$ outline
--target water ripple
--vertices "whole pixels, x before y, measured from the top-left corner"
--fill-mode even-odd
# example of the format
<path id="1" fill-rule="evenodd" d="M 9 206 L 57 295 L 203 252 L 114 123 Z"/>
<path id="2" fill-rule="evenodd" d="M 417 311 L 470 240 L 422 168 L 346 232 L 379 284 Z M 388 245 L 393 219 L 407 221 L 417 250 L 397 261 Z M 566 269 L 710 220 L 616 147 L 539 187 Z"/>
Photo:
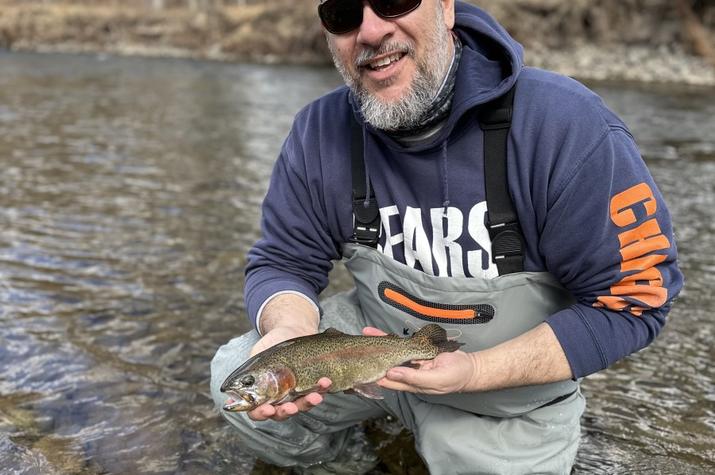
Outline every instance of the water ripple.
<path id="1" fill-rule="evenodd" d="M 0 466 L 19 474 L 90 473 L 249 473 L 253 461 L 214 410 L 208 394 L 209 361 L 219 345 L 247 329 L 241 295 L 246 251 L 258 235 L 259 209 L 278 150 L 296 112 L 308 100 L 334 87 L 340 79 L 329 70 L 132 59 L 97 60 L 89 56 L 0 55 L 5 70 L 0 79 L 0 157 L 4 157 L 0 185 L 0 342 Z M 584 390 L 589 399 L 575 473 L 704 473 L 715 470 L 715 375 L 712 368 L 712 289 L 715 285 L 715 152 L 715 101 L 703 99 L 703 91 L 655 91 L 605 87 L 599 90 L 632 127 L 674 216 L 687 286 L 656 345 L 585 381 Z M 351 285 L 344 272 L 336 271 L 329 293 Z"/>

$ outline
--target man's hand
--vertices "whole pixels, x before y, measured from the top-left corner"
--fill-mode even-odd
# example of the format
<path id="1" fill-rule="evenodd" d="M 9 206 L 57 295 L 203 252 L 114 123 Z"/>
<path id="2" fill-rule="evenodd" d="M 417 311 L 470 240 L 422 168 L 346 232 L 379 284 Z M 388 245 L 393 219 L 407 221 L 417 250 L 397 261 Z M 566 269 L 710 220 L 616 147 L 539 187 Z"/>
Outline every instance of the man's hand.
<path id="1" fill-rule="evenodd" d="M 290 294 L 276 296 L 267 303 L 261 319 L 264 335 L 254 346 L 251 350 L 251 357 L 282 342 L 293 338 L 315 334 L 318 330 L 318 316 L 311 306 L 303 297 Z M 283 421 L 300 412 L 307 411 L 324 401 L 321 393 L 326 392 L 332 383 L 329 378 L 321 378 L 318 382 L 318 389 L 314 392 L 290 402 L 276 405 L 264 404 L 247 413 L 250 419 L 257 421 L 270 420 Z M 286 319 L 284 315 L 291 315 Z"/>
<path id="2" fill-rule="evenodd" d="M 476 365 L 474 360 L 469 354 L 462 351 L 441 353 L 431 360 L 413 361 L 420 366 L 416 369 L 401 366 L 390 369 L 384 378 L 378 381 L 379 386 L 389 389 L 417 393 L 439 395 L 455 393 L 464 391 L 468 382 L 476 378 Z M 387 334 L 380 330 L 370 327 L 363 328 L 363 334 L 367 336 L 381 336 Z"/>
<path id="3" fill-rule="evenodd" d="M 457 392 L 479 392 L 531 385 L 545 384 L 574 378 L 569 363 L 557 338 L 550 326 L 545 322 L 523 334 L 487 349 L 470 353 L 459 351 L 448 353 L 442 353 L 432 360 L 414 362 L 421 366 L 417 369 L 402 367 L 391 368 L 383 379 L 377 381 L 379 385 L 389 389 L 428 394 L 445 394 Z M 368 327 L 362 330 L 366 336 L 378 336 L 386 334 L 377 328 Z"/>
<path id="4" fill-rule="evenodd" d="M 465 391 L 468 382 L 472 380 L 476 371 L 475 363 L 468 353 L 461 351 L 441 353 L 431 360 L 419 361 L 413 361 L 420 366 L 416 369 L 401 366 L 390 369 L 385 376 L 377 383 L 383 388 L 422 394 L 441 395 L 456 393 Z"/>

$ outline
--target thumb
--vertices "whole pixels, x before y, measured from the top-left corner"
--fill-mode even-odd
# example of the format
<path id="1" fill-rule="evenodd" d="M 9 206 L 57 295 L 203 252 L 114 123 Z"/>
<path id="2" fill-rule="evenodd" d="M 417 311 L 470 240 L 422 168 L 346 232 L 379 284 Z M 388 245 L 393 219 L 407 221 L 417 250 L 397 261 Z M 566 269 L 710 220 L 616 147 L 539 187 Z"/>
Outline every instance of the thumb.
<path id="1" fill-rule="evenodd" d="M 397 382 L 412 383 L 419 379 L 418 371 L 414 369 L 405 367 L 397 367 L 389 369 L 386 374 L 386 378 L 393 381 Z"/>

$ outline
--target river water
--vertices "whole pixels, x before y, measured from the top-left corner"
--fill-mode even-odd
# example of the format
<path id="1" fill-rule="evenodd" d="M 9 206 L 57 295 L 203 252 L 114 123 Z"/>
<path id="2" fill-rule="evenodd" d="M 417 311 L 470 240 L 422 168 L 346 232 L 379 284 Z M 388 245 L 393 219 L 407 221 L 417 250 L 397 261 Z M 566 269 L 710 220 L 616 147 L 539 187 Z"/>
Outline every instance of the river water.
<path id="1" fill-rule="evenodd" d="M 276 154 L 298 108 L 341 82 L 332 69 L 63 55 L 0 54 L 0 472 L 25 474 L 250 473 L 254 463 L 214 410 L 208 393 L 209 361 L 220 344 L 247 330 L 241 294 L 246 251 L 258 235 L 259 207 Z M 715 306 L 715 90 L 602 84 L 593 86 L 631 127 L 673 213 L 687 286 L 671 314 L 666 329 L 653 346 L 588 379 L 582 385 L 589 400 L 575 473 L 715 473 L 715 381 L 712 312 Z M 337 269 L 330 293 L 348 284 L 343 270 Z"/>

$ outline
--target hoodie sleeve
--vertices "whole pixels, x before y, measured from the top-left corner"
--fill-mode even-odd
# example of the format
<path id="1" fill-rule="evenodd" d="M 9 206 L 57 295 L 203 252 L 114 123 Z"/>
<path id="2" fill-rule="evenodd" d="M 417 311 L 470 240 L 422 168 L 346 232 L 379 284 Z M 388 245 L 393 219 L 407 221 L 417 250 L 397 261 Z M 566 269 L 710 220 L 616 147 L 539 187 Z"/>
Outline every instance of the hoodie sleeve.
<path id="1" fill-rule="evenodd" d="M 332 267 L 331 260 L 339 258 L 337 247 L 327 229 L 324 206 L 321 194 L 323 189 L 319 174 L 309 174 L 301 141 L 300 116 L 284 144 L 273 171 L 267 193 L 262 205 L 261 238 L 248 253 L 244 298 L 249 318 L 255 327 L 257 314 L 265 301 L 275 294 L 283 292 L 298 293 L 307 297 L 317 305 L 319 293 L 327 286 L 328 274 Z"/>
<path id="2" fill-rule="evenodd" d="M 682 276 L 676 264 L 677 253 L 669 214 L 664 201 L 643 161 L 631 136 L 622 125 L 612 123 L 592 149 L 584 154 L 584 159 L 558 178 L 541 235 L 539 252 L 545 257 L 546 267 L 577 297 L 577 303 L 549 317 L 546 322 L 552 327 L 564 350 L 576 379 L 605 368 L 622 358 L 649 345 L 664 326 L 670 304 L 682 286 Z"/>

